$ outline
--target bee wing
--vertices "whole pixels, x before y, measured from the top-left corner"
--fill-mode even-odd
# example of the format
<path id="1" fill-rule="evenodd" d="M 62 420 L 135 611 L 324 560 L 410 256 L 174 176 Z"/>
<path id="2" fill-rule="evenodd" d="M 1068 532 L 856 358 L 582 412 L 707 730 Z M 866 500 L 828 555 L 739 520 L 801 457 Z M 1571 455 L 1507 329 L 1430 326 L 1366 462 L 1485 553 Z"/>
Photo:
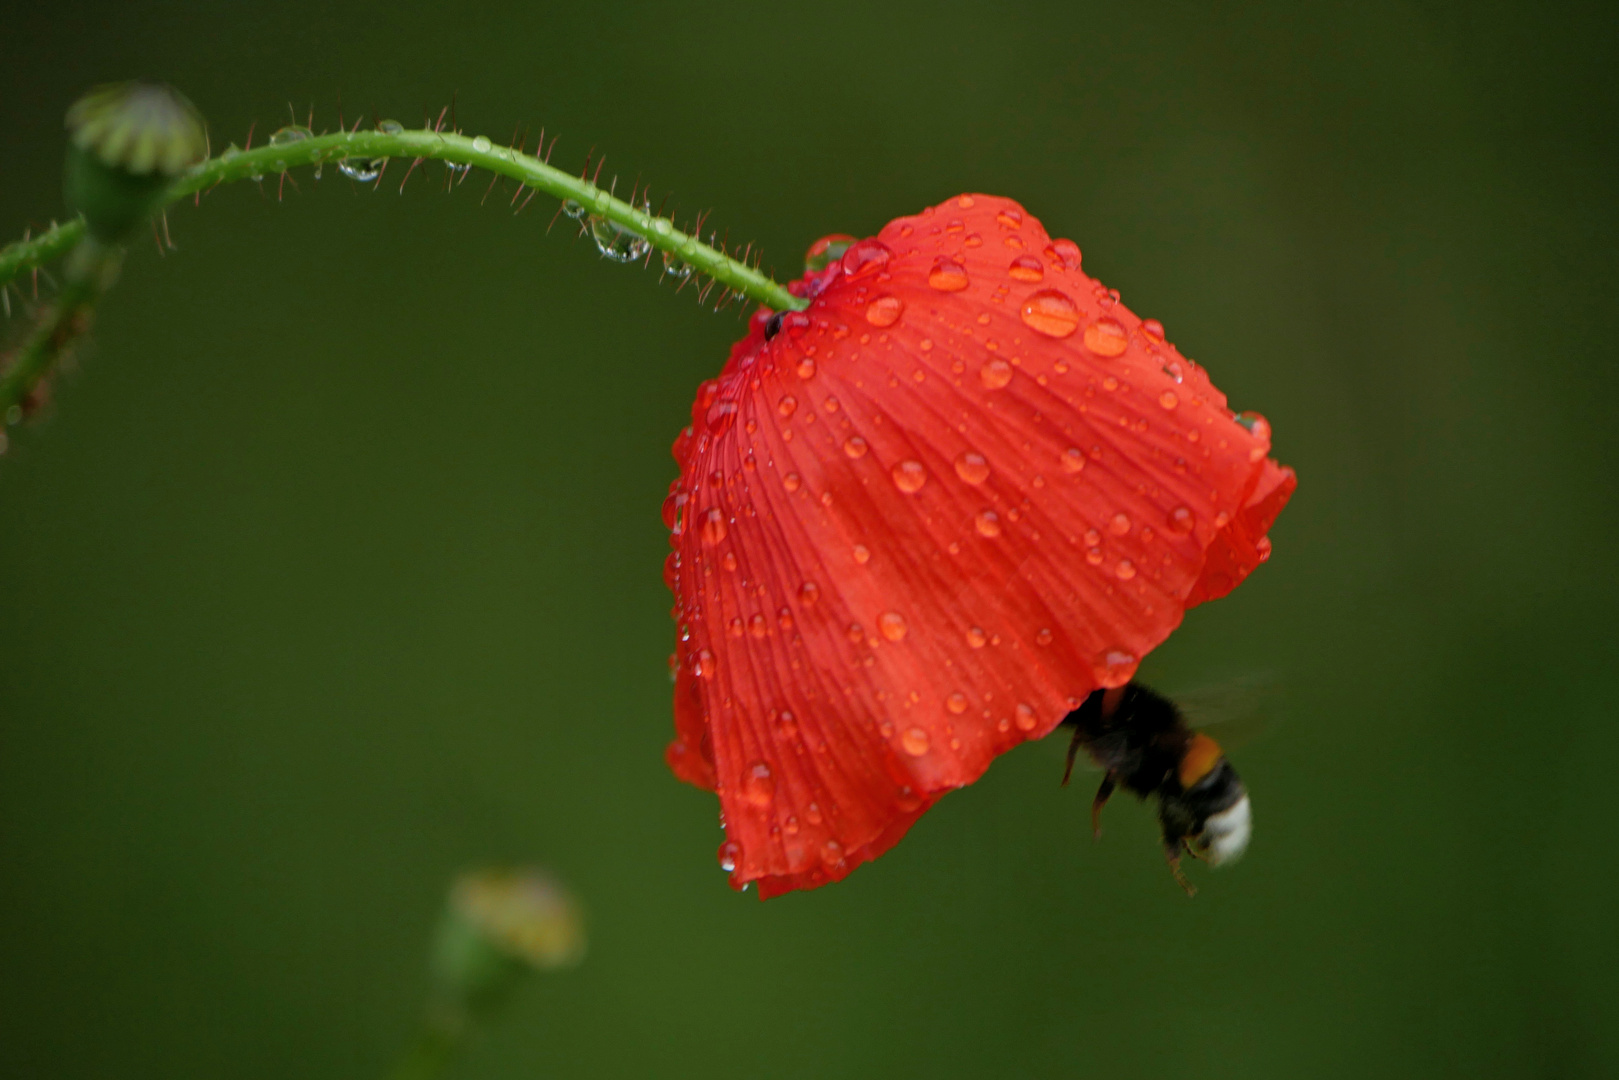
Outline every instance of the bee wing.
<path id="1" fill-rule="evenodd" d="M 1272 673 L 1257 673 L 1166 695 L 1176 704 L 1189 726 L 1206 730 L 1226 751 L 1243 746 L 1260 737 L 1269 737 L 1278 728 L 1283 691 L 1280 679 Z"/>

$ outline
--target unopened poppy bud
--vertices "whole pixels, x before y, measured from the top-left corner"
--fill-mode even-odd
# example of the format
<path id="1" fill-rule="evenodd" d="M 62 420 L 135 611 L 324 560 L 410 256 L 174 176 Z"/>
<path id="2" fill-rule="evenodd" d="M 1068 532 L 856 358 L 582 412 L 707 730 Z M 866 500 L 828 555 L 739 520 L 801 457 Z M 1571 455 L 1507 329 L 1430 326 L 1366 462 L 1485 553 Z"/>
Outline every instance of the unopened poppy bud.
<path id="1" fill-rule="evenodd" d="M 164 190 L 185 170 L 207 157 L 205 122 L 196 108 L 173 88 L 157 83 L 132 82 L 99 87 L 90 91 L 69 109 L 65 122 L 70 135 L 65 171 L 65 194 L 70 208 L 84 216 L 92 235 L 103 242 L 118 243 L 159 207 Z"/>
<path id="2" fill-rule="evenodd" d="M 500 1002 L 526 971 L 568 967 L 582 961 L 586 947 L 582 913 L 574 896 L 546 874 L 534 868 L 486 868 L 462 874 L 453 885 L 432 958 L 433 974 L 443 996 L 472 1012 L 486 1011 Z"/>

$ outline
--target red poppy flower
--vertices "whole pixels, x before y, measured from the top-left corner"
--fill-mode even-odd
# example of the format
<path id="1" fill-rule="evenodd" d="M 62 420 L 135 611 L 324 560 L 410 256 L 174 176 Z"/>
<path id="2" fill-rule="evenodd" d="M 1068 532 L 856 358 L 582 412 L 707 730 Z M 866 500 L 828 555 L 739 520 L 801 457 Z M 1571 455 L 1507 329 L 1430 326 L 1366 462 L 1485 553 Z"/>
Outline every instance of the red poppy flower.
<path id="1" fill-rule="evenodd" d="M 1265 532 L 1296 486 L 1293 473 L 1269 459 L 1269 425 L 1254 413 L 1234 417 L 1204 371 L 1166 342 L 1159 322 L 1140 319 L 1080 269 L 1080 252 L 1006 198 L 966 195 L 889 225 L 792 287 L 813 300 L 806 312 L 757 313 L 717 379 L 704 383 L 674 452 L 682 470 L 664 507 L 673 545 L 665 575 L 676 597 L 675 736 L 665 756 L 678 777 L 719 794 L 727 838 L 719 855 L 736 888 L 757 880 L 763 897 L 837 880 L 892 846 L 938 797 L 977 778 L 998 754 L 1048 733 L 1095 688 L 1123 685 L 1194 604 L 1226 594 L 1270 554 Z"/>

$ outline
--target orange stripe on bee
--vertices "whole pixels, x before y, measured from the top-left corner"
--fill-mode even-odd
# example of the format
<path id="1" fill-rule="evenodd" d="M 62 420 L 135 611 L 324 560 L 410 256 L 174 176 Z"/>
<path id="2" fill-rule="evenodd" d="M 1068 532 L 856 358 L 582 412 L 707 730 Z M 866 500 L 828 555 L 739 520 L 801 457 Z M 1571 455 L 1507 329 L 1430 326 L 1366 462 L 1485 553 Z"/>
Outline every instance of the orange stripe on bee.
<path id="1" fill-rule="evenodd" d="M 1189 789 L 1213 770 L 1223 756 L 1223 752 L 1218 743 L 1205 734 L 1198 732 L 1192 735 L 1181 758 L 1178 771 L 1179 781 L 1183 789 Z"/>

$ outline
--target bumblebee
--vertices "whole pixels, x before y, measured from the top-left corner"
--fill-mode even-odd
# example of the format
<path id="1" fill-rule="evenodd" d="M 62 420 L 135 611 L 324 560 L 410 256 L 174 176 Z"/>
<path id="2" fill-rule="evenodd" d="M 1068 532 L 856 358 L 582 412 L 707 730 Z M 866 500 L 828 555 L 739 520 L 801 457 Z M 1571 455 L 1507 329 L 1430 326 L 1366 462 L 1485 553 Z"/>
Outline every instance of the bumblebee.
<path id="1" fill-rule="evenodd" d="M 1183 852 L 1216 867 L 1237 860 L 1248 845 L 1251 831 L 1251 807 L 1246 789 L 1216 740 L 1191 728 L 1176 704 L 1134 681 L 1121 687 L 1095 691 L 1061 722 L 1073 729 L 1063 784 L 1068 784 L 1078 752 L 1083 749 L 1105 774 L 1091 806 L 1093 831 L 1100 838 L 1100 812 L 1120 785 L 1144 800 L 1156 798 L 1164 852 L 1172 874 L 1189 896 L 1196 894 L 1179 865 Z"/>

